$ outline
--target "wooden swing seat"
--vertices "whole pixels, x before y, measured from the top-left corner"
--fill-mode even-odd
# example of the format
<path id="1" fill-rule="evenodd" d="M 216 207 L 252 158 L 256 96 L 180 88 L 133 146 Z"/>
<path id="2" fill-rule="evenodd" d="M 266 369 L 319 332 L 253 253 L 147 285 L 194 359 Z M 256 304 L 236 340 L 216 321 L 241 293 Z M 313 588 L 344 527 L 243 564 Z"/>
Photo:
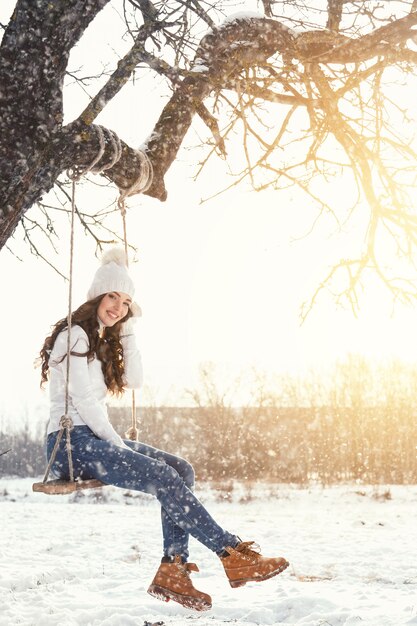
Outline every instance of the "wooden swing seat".
<path id="1" fill-rule="evenodd" d="M 97 479 L 83 480 L 76 480 L 74 481 L 58 479 L 56 480 L 51 480 L 44 482 L 37 482 L 32 485 L 32 492 L 39 492 L 51 495 L 64 495 L 86 489 L 98 489 L 106 485 Z"/>

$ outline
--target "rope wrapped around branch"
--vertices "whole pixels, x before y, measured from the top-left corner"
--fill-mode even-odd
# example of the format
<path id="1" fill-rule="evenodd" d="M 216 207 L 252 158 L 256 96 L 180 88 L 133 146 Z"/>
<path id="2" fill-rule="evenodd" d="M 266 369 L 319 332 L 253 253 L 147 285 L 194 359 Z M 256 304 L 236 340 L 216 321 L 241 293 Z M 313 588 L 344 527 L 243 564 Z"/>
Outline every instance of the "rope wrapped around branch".
<path id="1" fill-rule="evenodd" d="M 136 150 L 135 153 L 140 163 L 139 173 L 138 176 L 131 186 L 124 189 L 120 189 L 120 193 L 118 201 L 118 206 L 121 211 L 125 211 L 125 199 L 130 196 L 139 193 L 143 193 L 149 189 L 153 180 L 153 167 L 151 162 L 146 153 L 140 150 Z"/>

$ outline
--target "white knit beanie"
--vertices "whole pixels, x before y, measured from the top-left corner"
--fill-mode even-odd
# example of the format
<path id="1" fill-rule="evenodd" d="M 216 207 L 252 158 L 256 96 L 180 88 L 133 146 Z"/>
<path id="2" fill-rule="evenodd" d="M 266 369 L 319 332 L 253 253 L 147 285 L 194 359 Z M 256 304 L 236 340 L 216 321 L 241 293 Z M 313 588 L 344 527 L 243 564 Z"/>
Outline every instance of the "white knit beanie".
<path id="1" fill-rule="evenodd" d="M 140 317 L 142 313 L 138 304 L 133 301 L 135 290 L 133 281 L 128 272 L 128 269 L 125 262 L 126 258 L 124 249 L 115 247 L 106 251 L 103 255 L 101 261 L 101 265 L 96 272 L 92 283 L 87 294 L 87 300 L 91 300 L 106 293 L 113 292 L 118 292 L 127 294 L 133 299 L 130 308 L 134 317 Z"/>

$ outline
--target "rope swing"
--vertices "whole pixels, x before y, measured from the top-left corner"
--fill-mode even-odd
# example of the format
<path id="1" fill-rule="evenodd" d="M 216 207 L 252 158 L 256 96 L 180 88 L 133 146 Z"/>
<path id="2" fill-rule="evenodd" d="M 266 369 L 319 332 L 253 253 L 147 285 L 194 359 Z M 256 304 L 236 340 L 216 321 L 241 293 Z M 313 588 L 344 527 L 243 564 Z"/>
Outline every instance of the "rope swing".
<path id="1" fill-rule="evenodd" d="M 74 475 L 71 444 L 71 432 L 73 428 L 72 418 L 68 414 L 72 316 L 72 299 L 75 219 L 75 199 L 76 183 L 89 172 L 98 174 L 114 166 L 120 160 L 122 153 L 121 141 L 113 131 L 99 126 L 94 126 L 98 135 L 99 149 L 93 161 L 85 168 L 75 167 L 66 173 L 72 183 L 71 206 L 70 251 L 68 302 L 68 326 L 66 364 L 65 411 L 60 420 L 60 429 L 42 482 L 34 483 L 31 488 L 35 492 L 40 492 L 52 495 L 67 494 L 77 491 L 105 486 L 101 481 L 96 479 L 86 480 L 74 479 Z M 148 189 L 152 182 L 153 174 L 152 164 L 144 152 L 137 150 L 136 154 L 140 163 L 139 174 L 137 178 L 129 188 L 119 189 L 119 197 L 117 201 L 117 205 L 121 213 L 123 226 L 123 236 L 126 266 L 129 266 L 126 215 L 126 198 L 133 194 L 142 193 Z M 66 434 L 66 448 L 70 476 L 69 480 L 48 480 L 49 473 L 54 462 L 64 433 Z M 124 435 L 133 442 L 138 440 L 135 390 L 132 390 L 131 426 Z M 103 165 L 98 166 L 106 147 L 106 132 L 112 149 L 112 155 L 111 160 Z"/>

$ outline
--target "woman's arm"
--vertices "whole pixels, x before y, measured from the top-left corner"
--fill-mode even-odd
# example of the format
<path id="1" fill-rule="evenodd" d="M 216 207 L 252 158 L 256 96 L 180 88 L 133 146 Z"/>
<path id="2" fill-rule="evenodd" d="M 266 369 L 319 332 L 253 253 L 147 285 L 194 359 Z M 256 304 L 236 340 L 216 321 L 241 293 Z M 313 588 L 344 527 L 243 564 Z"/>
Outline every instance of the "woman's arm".
<path id="1" fill-rule="evenodd" d="M 120 338 L 123 350 L 124 368 L 124 379 L 127 388 L 134 389 L 141 387 L 143 382 L 143 372 L 141 355 L 136 343 L 136 338 L 133 329 L 133 323 L 129 320 L 122 325 Z"/>

